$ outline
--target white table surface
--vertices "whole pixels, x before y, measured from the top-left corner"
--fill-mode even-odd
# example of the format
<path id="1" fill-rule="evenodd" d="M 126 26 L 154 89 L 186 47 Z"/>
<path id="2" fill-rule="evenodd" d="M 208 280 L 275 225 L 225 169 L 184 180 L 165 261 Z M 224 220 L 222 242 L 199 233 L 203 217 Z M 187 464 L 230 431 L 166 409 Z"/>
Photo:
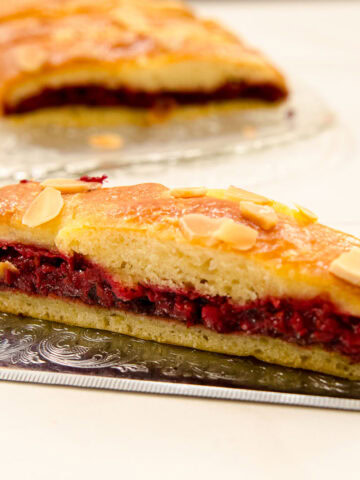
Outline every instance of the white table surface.
<path id="1" fill-rule="evenodd" d="M 358 479 L 360 415 L 356 413 L 195 399 L 157 396 L 18 384 L 0 382 L 0 479 L 91 479 L 120 478 L 175 479 L 186 478 L 305 479 Z M 359 87 L 360 83 L 360 3 L 340 1 L 298 2 L 198 2 L 198 8 L 207 15 L 216 16 L 270 54 L 284 70 L 303 79 L 320 92 L 337 113 L 352 139 L 349 145 L 353 161 L 334 172 L 324 171 L 320 181 L 309 172 L 306 188 L 303 181 L 284 182 L 275 188 L 280 193 L 291 193 L 298 200 L 336 221 L 355 222 L 359 219 L 358 207 L 360 171 L 357 161 L 360 141 L 359 113 L 360 105 Z"/>

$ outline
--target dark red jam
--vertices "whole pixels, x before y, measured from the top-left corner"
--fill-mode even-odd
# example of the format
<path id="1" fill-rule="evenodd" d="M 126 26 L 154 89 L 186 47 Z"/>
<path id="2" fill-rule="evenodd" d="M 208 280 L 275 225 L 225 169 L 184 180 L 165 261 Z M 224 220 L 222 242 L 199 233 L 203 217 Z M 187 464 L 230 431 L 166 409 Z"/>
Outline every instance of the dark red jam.
<path id="1" fill-rule="evenodd" d="M 330 351 L 335 351 L 348 356 L 355 362 L 360 362 L 360 318 L 348 315 L 340 314 L 332 304 L 319 298 L 307 301 L 284 298 L 267 298 L 239 306 L 232 304 L 229 298 L 219 296 L 213 297 L 201 295 L 193 291 L 175 291 L 148 285 L 139 285 L 135 288 L 124 287 L 115 281 L 101 268 L 79 255 L 68 257 L 36 247 L 20 245 L 1 245 L 0 250 L 0 261 L 9 261 L 18 268 L 18 272 L 8 271 L 0 287 L 4 289 L 10 289 L 43 296 L 56 296 L 79 301 L 91 305 L 124 310 L 147 315 L 172 318 L 185 322 L 189 326 L 201 324 L 212 330 L 223 333 L 259 334 L 281 339 L 304 346 L 320 344 Z"/>
<path id="2" fill-rule="evenodd" d="M 85 176 L 80 177 L 80 179 L 78 180 L 91 183 L 98 183 L 103 184 L 106 179 L 107 181 L 108 176 L 107 175 L 97 176 L 89 176 L 85 175 Z"/>
<path id="3" fill-rule="evenodd" d="M 205 104 L 209 102 L 231 100 L 240 98 L 261 100 L 267 102 L 274 102 L 286 98 L 287 92 L 278 86 L 268 83 L 254 85 L 243 82 L 230 82 L 213 91 L 184 91 L 150 92 L 134 90 L 128 88 L 112 89 L 96 85 L 76 86 L 70 86 L 57 89 L 46 88 L 36 95 L 24 99 L 18 104 L 5 106 L 5 113 L 10 114 L 23 113 L 43 108 L 56 107 L 67 105 L 108 106 L 128 106 L 132 108 L 164 108 L 164 104 L 170 106 L 178 105 Z"/>

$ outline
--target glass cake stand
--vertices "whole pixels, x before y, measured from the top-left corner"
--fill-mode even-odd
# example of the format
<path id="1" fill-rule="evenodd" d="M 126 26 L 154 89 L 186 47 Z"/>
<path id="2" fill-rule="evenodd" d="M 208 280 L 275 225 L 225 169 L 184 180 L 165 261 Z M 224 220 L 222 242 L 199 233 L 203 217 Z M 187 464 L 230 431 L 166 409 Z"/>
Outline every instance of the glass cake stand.
<path id="1" fill-rule="evenodd" d="M 274 147 L 317 135 L 326 130 L 334 123 L 334 117 L 320 97 L 308 87 L 294 82 L 291 98 L 283 105 L 271 108 L 262 108 L 249 105 L 237 109 L 208 107 L 200 114 L 190 107 L 164 121 L 158 121 L 147 126 L 135 115 L 131 122 L 126 123 L 108 112 L 92 111 L 84 123 L 83 109 L 73 109 L 72 116 L 60 122 L 51 116 L 46 118 L 40 114 L 24 120 L 13 120 L 5 119 L 0 122 L 0 181 L 17 180 L 25 178 L 42 178 L 49 175 L 64 176 L 73 176 L 100 171 L 107 172 L 113 178 L 145 181 L 152 173 L 167 180 L 169 168 L 174 179 L 181 178 L 186 170 L 193 184 L 195 177 L 203 178 L 206 173 L 218 181 L 223 177 L 231 177 L 231 172 L 251 180 L 255 168 L 261 167 L 261 175 L 256 174 L 257 183 L 261 178 L 268 179 L 291 170 L 288 160 L 258 162 L 253 158 L 252 153 L 270 147 Z M 121 147 L 112 150 L 91 147 L 91 140 L 109 134 L 123 143 Z M 306 168 L 306 162 L 297 162 L 300 168 Z M 176 169 L 180 169 L 179 175 L 175 174 Z M 189 171 L 189 161 L 192 167 Z"/>

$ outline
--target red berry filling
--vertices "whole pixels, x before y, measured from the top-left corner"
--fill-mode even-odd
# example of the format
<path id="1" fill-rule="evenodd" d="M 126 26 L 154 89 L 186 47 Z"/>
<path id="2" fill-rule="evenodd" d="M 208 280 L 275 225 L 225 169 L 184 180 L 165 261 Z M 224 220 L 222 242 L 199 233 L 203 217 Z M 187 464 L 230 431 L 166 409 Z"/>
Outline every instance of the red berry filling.
<path id="1" fill-rule="evenodd" d="M 180 105 L 203 104 L 215 101 L 231 100 L 241 98 L 261 100 L 267 102 L 274 102 L 286 98 L 287 94 L 284 89 L 271 83 L 253 84 L 242 82 L 230 82 L 212 91 L 199 90 L 191 91 L 167 91 L 161 92 L 139 91 L 124 87 L 116 89 L 112 89 L 96 85 L 77 86 L 77 85 L 58 88 L 46 88 L 31 97 L 25 98 L 15 105 L 5 105 L 5 114 L 25 113 L 43 108 L 56 107 L 67 105 L 85 105 L 94 107 L 101 106 L 106 107 L 124 105 L 133 108 L 158 108 L 163 106 Z"/>
<path id="2" fill-rule="evenodd" d="M 103 183 L 108 177 L 107 175 L 97 176 L 89 176 L 85 175 L 85 176 L 80 177 L 80 179 L 78 180 L 91 183 L 99 183 L 103 184 Z"/>
<path id="3" fill-rule="evenodd" d="M 89 305 L 125 310 L 152 316 L 168 317 L 185 322 L 189 326 L 201 324 L 220 333 L 259 334 L 281 339 L 304 346 L 320 344 L 330 351 L 335 351 L 350 357 L 353 362 L 360 362 L 360 318 L 339 313 L 334 305 L 321 298 L 303 301 L 289 298 L 266 298 L 240 306 L 233 304 L 229 298 L 218 296 L 213 297 L 205 296 L 193 291 L 176 291 L 150 285 L 139 285 L 135 288 L 125 287 L 115 281 L 100 267 L 91 263 L 81 255 L 67 256 L 36 247 L 17 244 L 3 244 L 0 248 L 0 261 L 9 261 L 18 268 L 18 272 L 8 271 L 0 285 L 4 289 L 10 289 L 43 296 L 56 296 L 79 301 Z"/>

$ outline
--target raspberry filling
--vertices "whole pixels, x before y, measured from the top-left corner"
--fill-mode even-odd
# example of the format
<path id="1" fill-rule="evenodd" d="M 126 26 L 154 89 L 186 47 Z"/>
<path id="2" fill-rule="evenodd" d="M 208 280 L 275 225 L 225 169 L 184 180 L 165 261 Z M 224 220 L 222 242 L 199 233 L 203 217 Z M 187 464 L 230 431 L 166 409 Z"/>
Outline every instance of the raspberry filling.
<path id="1" fill-rule="evenodd" d="M 248 84 L 244 82 L 230 82 L 212 91 L 188 91 L 150 92 L 134 90 L 127 88 L 112 89 L 96 85 L 76 86 L 71 86 L 55 89 L 47 88 L 35 95 L 24 99 L 17 104 L 5 106 L 5 113 L 9 114 L 24 113 L 48 107 L 57 107 L 67 105 L 108 106 L 128 106 L 134 108 L 169 108 L 177 104 L 181 105 L 202 104 L 214 101 L 232 100 L 241 98 L 261 100 L 267 102 L 274 102 L 286 98 L 287 92 L 283 89 L 270 83 L 258 84 Z"/>
<path id="2" fill-rule="evenodd" d="M 89 176 L 85 175 L 79 178 L 81 179 L 78 180 L 90 183 L 98 183 L 103 184 L 108 178 L 108 176 L 107 175 L 97 176 Z"/>
<path id="3" fill-rule="evenodd" d="M 124 310 L 146 315 L 170 318 L 184 322 L 190 327 L 194 325 L 203 325 L 220 333 L 259 334 L 281 339 L 304 346 L 319 344 L 328 350 L 337 352 L 347 356 L 354 362 L 360 362 L 360 318 L 339 313 L 331 303 L 319 298 L 304 301 L 288 298 L 268 298 L 255 301 L 241 306 L 233 304 L 228 297 L 202 295 L 194 291 L 172 290 L 150 285 L 139 285 L 135 288 L 125 287 L 115 281 L 103 269 L 77 254 L 71 257 L 36 247 L 17 244 L 3 244 L 0 248 L 0 261 L 10 261 L 19 271 L 7 270 L 0 284 L 2 289 L 19 291 L 42 296 L 53 296 L 80 301 L 88 305 Z"/>

